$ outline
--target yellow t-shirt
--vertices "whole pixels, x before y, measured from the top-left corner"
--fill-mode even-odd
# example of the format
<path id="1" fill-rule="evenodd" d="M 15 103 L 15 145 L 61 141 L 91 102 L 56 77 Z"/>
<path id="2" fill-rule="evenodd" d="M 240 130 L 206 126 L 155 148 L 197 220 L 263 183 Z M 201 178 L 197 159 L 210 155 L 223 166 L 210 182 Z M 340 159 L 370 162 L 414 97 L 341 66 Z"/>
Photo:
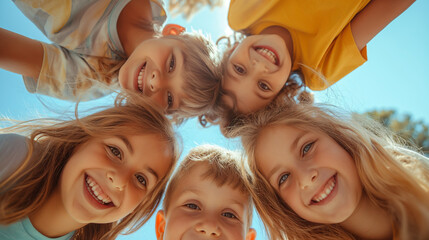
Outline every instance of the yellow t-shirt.
<path id="1" fill-rule="evenodd" d="M 367 60 L 366 53 L 366 47 L 359 51 L 354 41 L 350 26 L 350 22 L 356 14 L 366 6 L 370 0 L 323 0 L 272 0 L 268 1 L 254 0 L 231 0 L 228 16 L 228 21 L 231 28 L 236 31 L 244 31 L 250 34 L 258 34 L 267 27 L 277 25 L 288 29 L 292 37 L 293 44 L 292 67 L 293 71 L 300 68 L 304 75 L 306 85 L 313 90 L 324 90 L 361 65 Z"/>

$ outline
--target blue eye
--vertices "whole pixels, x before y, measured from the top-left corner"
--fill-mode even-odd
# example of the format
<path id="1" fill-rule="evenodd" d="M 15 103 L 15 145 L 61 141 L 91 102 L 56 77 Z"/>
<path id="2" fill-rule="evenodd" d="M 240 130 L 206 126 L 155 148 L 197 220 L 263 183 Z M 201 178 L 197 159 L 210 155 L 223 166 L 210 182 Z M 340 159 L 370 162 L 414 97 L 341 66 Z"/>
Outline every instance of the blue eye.
<path id="1" fill-rule="evenodd" d="M 147 181 L 145 177 L 140 174 L 135 174 L 135 176 L 137 180 L 141 185 L 146 186 L 147 186 Z"/>
<path id="2" fill-rule="evenodd" d="M 312 142 L 307 144 L 303 147 L 302 152 L 302 154 L 303 156 L 307 154 L 311 149 L 314 143 L 315 142 Z"/>
<path id="3" fill-rule="evenodd" d="M 223 215 L 222 216 L 233 219 L 238 219 L 233 213 L 229 212 L 225 212 L 221 214 Z"/>
<path id="4" fill-rule="evenodd" d="M 246 73 L 245 69 L 243 67 L 233 64 L 234 69 L 237 73 L 241 75 Z"/>
<path id="5" fill-rule="evenodd" d="M 172 54 L 169 64 L 168 71 L 169 73 L 173 71 L 174 71 L 176 62 L 175 56 L 173 55 Z"/>
<path id="6" fill-rule="evenodd" d="M 200 209 L 197 205 L 192 203 L 189 203 L 184 205 L 185 206 L 188 208 L 195 210 L 200 210 Z"/>
<path id="7" fill-rule="evenodd" d="M 284 174 L 280 177 L 278 185 L 281 186 L 285 181 L 286 183 L 286 181 L 290 175 L 290 173 L 285 173 L 287 174 Z"/>

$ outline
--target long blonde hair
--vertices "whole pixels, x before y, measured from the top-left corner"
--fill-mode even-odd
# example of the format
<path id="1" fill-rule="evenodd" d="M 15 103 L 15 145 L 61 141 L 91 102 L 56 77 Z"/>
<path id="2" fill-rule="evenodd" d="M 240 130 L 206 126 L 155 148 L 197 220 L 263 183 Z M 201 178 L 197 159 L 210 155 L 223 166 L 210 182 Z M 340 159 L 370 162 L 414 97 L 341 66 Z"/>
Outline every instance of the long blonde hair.
<path id="1" fill-rule="evenodd" d="M 15 172 L 0 183 L 0 189 L 8 189 L 0 194 L 0 224 L 8 224 L 18 221 L 36 211 L 46 200 L 56 186 L 62 171 L 65 165 L 78 146 L 93 138 L 102 138 L 119 135 L 156 134 L 160 136 L 172 150 L 171 163 L 169 171 L 145 197 L 141 204 L 131 213 L 119 221 L 105 224 L 99 224 L 91 223 L 76 231 L 72 239 L 115 239 L 117 235 L 124 231 L 128 233 L 136 231 L 140 227 L 151 217 L 159 204 L 168 179 L 173 170 L 179 155 L 174 132 L 171 124 L 161 111 L 148 102 L 137 96 L 130 96 L 126 98 L 119 96 L 115 102 L 115 106 L 84 117 L 69 121 L 59 121 L 53 125 L 32 125 L 31 121 L 5 130 L 12 131 L 30 132 L 28 143 L 29 151 L 24 162 Z M 36 144 L 39 151 L 34 151 Z"/>
<path id="2" fill-rule="evenodd" d="M 385 210 L 391 215 L 395 231 L 394 235 L 399 239 L 429 239 L 429 231 L 427 227 L 429 220 L 429 164 L 426 158 L 414 151 L 408 150 L 393 137 L 393 135 L 372 120 L 360 118 L 356 115 L 348 116 L 343 116 L 324 106 L 315 106 L 308 104 L 286 104 L 277 108 L 260 111 L 240 122 L 240 126 L 228 134 L 232 136 L 241 136 L 243 145 L 248 155 L 250 168 L 254 175 L 251 192 L 257 209 L 272 240 L 273 239 L 303 239 L 357 239 L 338 224 L 327 225 L 309 222 L 299 216 L 284 202 L 258 170 L 255 161 L 255 147 L 258 136 L 264 128 L 275 125 L 284 124 L 315 131 L 319 131 L 328 135 L 347 151 L 355 162 L 364 192 L 375 205 Z"/>

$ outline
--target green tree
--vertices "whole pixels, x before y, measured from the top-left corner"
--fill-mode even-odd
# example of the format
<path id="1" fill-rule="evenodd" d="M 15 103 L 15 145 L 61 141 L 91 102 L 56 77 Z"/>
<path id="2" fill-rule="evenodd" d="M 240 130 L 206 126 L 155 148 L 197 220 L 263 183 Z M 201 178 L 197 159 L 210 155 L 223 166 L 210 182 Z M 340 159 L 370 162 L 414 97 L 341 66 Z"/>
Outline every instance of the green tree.
<path id="1" fill-rule="evenodd" d="M 395 133 L 400 137 L 409 142 L 423 151 L 427 157 L 429 154 L 429 126 L 422 121 L 417 121 L 413 120 L 411 115 L 405 114 L 400 115 L 394 110 L 381 110 L 379 111 L 376 110 L 363 113 L 364 116 L 368 116 L 377 121 L 381 123 Z"/>

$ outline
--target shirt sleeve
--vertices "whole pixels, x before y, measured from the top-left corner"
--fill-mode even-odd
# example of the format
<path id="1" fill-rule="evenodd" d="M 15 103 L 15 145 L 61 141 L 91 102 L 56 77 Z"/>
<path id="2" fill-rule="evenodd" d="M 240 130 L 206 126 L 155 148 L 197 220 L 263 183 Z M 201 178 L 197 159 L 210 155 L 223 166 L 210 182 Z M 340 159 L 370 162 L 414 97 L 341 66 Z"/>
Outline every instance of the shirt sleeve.
<path id="1" fill-rule="evenodd" d="M 350 25 L 349 23 L 332 43 L 329 47 L 319 63 L 316 67 L 316 69 L 309 69 L 305 66 L 301 66 L 305 77 L 306 85 L 313 90 L 322 90 L 332 85 L 367 61 L 367 54 L 366 45 L 360 52 L 357 47 L 352 34 Z"/>
<path id="2" fill-rule="evenodd" d="M 75 101 L 79 100 L 82 101 L 94 99 L 101 97 L 119 88 L 117 81 L 112 81 L 112 78 L 102 73 L 110 70 L 120 63 L 117 61 L 106 58 L 95 57 L 77 53 L 61 46 L 54 44 L 47 44 L 43 43 L 44 53 L 44 57 L 42 67 L 38 79 L 34 79 L 30 77 L 24 77 L 24 82 L 28 91 L 32 93 L 38 93 L 66 100 Z"/>

